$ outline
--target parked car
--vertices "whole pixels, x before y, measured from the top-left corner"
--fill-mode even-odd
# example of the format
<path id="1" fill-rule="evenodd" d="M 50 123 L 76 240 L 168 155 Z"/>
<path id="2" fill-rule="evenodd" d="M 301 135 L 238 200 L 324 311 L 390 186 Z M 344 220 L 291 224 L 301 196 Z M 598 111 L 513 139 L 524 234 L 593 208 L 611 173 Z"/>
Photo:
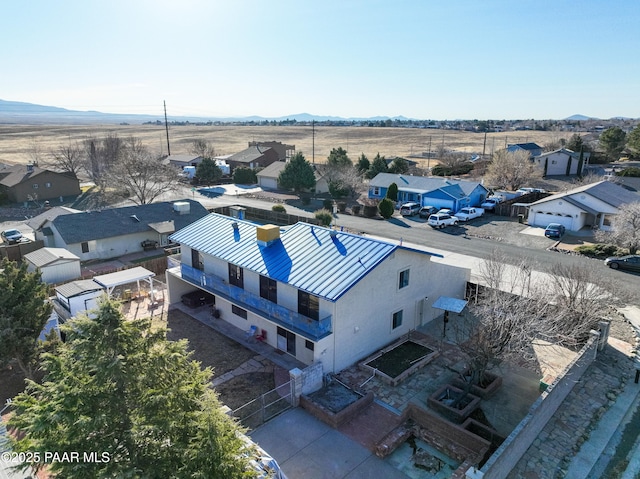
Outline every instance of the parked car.
<path id="1" fill-rule="evenodd" d="M 19 230 L 15 229 L 10 229 L 8 230 L 2 231 L 0 234 L 2 236 L 3 240 L 10 244 L 14 244 L 19 242 L 22 240 L 23 236 L 22 234 Z"/>
<path id="2" fill-rule="evenodd" d="M 461 209 L 457 212 L 455 216 L 461 221 L 466 222 L 472 219 L 477 218 L 483 216 L 484 212 L 485 211 L 481 208 L 470 207 L 466 207 Z"/>
<path id="3" fill-rule="evenodd" d="M 446 213 L 442 213 L 438 212 L 440 213 L 433 214 L 429 217 L 428 222 L 429 226 L 435 228 L 439 228 L 441 229 L 447 226 L 454 225 L 458 225 L 458 218 Z"/>
<path id="4" fill-rule="evenodd" d="M 484 210 L 493 211 L 497 205 L 504 201 L 503 197 L 499 197 L 495 196 L 497 197 L 491 197 L 487 198 L 485 202 L 484 202 L 480 205 Z"/>
<path id="5" fill-rule="evenodd" d="M 420 205 L 418 203 L 410 202 L 411 203 L 406 203 L 401 206 L 400 210 L 400 214 L 403 216 L 413 216 L 418 214 L 420 209 Z"/>
<path id="6" fill-rule="evenodd" d="M 419 212 L 419 216 L 422 218 L 427 218 L 433 214 L 437 212 L 437 208 L 433 206 L 424 206 L 420 208 Z"/>
<path id="7" fill-rule="evenodd" d="M 556 223 L 550 223 L 545 229 L 544 235 L 548 238 L 557 239 L 561 238 L 565 232 L 565 228 L 563 225 Z"/>
<path id="8" fill-rule="evenodd" d="M 605 259 L 604 264 L 612 269 L 620 269 L 640 272 L 640 255 L 625 255 L 627 256 L 615 257 L 610 257 Z"/>

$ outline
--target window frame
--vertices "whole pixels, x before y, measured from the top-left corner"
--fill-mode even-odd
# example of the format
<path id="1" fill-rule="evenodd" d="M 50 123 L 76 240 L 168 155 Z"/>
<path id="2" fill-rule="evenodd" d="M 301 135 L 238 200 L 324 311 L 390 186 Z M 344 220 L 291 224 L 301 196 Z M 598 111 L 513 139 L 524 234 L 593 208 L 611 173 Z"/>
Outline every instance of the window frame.
<path id="1" fill-rule="evenodd" d="M 277 304 L 277 281 L 264 275 L 260 275 L 260 282 L 259 286 L 260 290 L 260 297 L 267 300 Z"/>
<path id="2" fill-rule="evenodd" d="M 228 263 L 228 272 L 229 284 L 233 285 L 242 289 L 244 289 L 243 268 L 239 266 L 232 263 Z"/>
<path id="3" fill-rule="evenodd" d="M 399 271 L 398 274 L 398 290 L 404 289 L 405 288 L 409 286 L 410 282 L 410 268 L 406 268 L 404 269 Z M 403 281 L 403 275 L 404 277 L 406 272 L 406 279 L 407 280 Z"/>
<path id="4" fill-rule="evenodd" d="M 391 324 L 392 328 L 391 327 L 392 331 L 397 329 L 401 327 L 403 322 L 403 310 L 401 309 L 392 313 L 392 320 Z"/>
<path id="5" fill-rule="evenodd" d="M 298 313 L 304 316 L 317 321 L 319 320 L 320 301 L 318 296 L 316 296 L 301 290 L 298 290 Z"/>

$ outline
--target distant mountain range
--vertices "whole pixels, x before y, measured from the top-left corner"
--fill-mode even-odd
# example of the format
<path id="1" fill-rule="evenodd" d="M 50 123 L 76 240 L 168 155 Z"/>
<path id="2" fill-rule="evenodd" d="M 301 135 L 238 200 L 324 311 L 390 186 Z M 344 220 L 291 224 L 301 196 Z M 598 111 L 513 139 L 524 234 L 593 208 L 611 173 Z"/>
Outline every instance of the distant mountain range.
<path id="1" fill-rule="evenodd" d="M 164 115 L 130 114 L 122 114 L 104 113 L 97 111 L 79 111 L 56 107 L 40 105 L 22 102 L 0 100 L 0 123 L 41 124 L 57 123 L 62 124 L 118 123 L 139 123 L 164 121 Z M 407 121 L 412 119 L 401 116 L 392 117 L 380 116 L 364 118 L 347 118 L 332 116 L 321 116 L 304 113 L 300 113 L 281 117 L 263 117 L 259 116 L 239 117 L 228 117 L 168 116 L 168 120 L 172 122 L 190 122 L 195 123 L 218 122 L 239 122 L 288 121 L 309 122 L 314 121 L 323 122 L 327 121 L 344 122 L 379 121 L 392 120 Z M 576 121 L 597 120 L 597 118 L 576 114 L 564 120 Z"/>

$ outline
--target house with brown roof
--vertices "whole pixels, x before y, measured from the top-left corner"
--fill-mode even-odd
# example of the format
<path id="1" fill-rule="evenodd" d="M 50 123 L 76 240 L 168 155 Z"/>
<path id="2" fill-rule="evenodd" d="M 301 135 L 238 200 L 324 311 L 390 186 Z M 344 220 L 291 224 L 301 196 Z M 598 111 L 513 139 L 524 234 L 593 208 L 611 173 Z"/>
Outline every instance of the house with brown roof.
<path id="1" fill-rule="evenodd" d="M 27 165 L 15 165 L 0 170 L 0 192 L 6 196 L 9 202 L 16 203 L 33 201 L 56 200 L 79 195 L 81 191 L 78 178 L 73 173 L 67 172 L 61 173 L 41 168 L 36 165 L 29 164 Z"/>
<path id="2" fill-rule="evenodd" d="M 265 168 L 275 162 L 280 161 L 285 161 L 293 156 L 295 149 L 295 145 L 287 145 L 280 142 L 271 141 L 269 142 L 261 142 L 251 141 L 247 149 L 232 155 L 225 160 L 231 169 L 231 174 L 236 167 L 247 167 L 253 169 Z"/>

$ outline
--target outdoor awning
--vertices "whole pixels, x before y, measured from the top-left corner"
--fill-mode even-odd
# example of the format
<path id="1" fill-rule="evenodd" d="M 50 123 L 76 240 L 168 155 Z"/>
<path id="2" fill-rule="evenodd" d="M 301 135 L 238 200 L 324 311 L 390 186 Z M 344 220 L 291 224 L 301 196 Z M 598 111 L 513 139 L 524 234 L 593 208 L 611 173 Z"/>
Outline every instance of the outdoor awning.
<path id="1" fill-rule="evenodd" d="M 95 282 L 105 287 L 109 296 L 111 296 L 114 288 L 118 286 L 135 282 L 139 285 L 139 281 L 143 280 L 149 282 L 151 291 L 153 288 L 153 278 L 156 274 L 142 267 L 135 267 L 112 273 L 96 276 L 93 278 Z"/>
<path id="2" fill-rule="evenodd" d="M 438 309 L 456 313 L 461 313 L 464 309 L 468 303 L 468 301 L 449 297 L 441 296 L 433 303 L 432 307 Z"/>
<path id="3" fill-rule="evenodd" d="M 160 234 L 169 234 L 175 232 L 175 225 L 173 220 L 161 222 L 153 223 L 149 223 L 149 227 L 151 228 Z"/>

